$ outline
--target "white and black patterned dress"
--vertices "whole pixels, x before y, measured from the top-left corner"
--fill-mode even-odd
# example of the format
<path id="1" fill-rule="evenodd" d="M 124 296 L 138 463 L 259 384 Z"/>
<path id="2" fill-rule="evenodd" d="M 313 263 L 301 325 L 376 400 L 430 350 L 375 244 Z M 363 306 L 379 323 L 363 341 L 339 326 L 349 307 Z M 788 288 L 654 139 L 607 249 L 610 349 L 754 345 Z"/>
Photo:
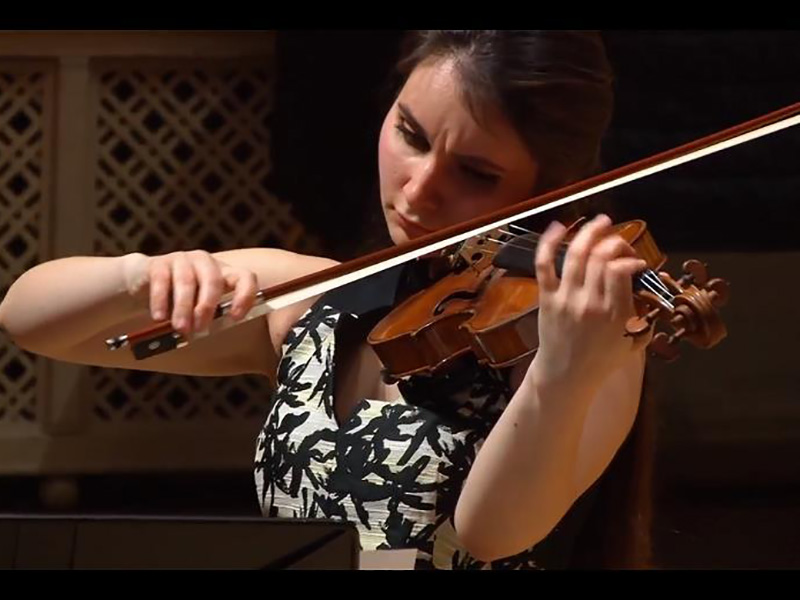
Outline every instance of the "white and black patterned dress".
<path id="1" fill-rule="evenodd" d="M 338 424 L 333 409 L 334 370 L 342 352 L 361 340 L 394 301 L 396 290 L 412 291 L 412 268 L 395 270 L 322 297 L 295 325 L 284 343 L 276 388 L 266 421 L 258 437 L 255 464 L 256 487 L 263 514 L 269 517 L 294 518 L 342 518 L 357 524 L 363 550 L 417 547 L 417 568 L 465 569 L 496 568 L 559 568 L 566 565 L 571 544 L 585 511 L 586 497 L 579 502 L 550 536 L 531 550 L 486 565 L 470 556 L 458 542 L 452 523 L 458 496 L 475 456 L 511 396 L 504 373 L 465 361 L 463 367 L 444 378 L 410 378 L 400 383 L 401 396 L 391 403 L 363 397 L 345 422 Z"/>

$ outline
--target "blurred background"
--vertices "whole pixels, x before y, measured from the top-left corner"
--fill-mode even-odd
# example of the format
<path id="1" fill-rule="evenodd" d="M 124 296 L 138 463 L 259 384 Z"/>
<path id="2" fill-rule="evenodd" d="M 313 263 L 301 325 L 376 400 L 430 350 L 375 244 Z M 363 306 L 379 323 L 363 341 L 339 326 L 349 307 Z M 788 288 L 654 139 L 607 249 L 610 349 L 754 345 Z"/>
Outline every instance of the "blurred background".
<path id="1" fill-rule="evenodd" d="M 0 42 L 0 299 L 20 273 L 45 259 L 78 254 L 164 253 L 193 247 L 212 251 L 263 244 L 348 259 L 370 230 L 364 200 L 375 197 L 377 135 L 389 97 L 389 77 L 402 31 L 290 31 L 270 32 L 2 32 Z M 686 258 L 698 258 L 731 284 L 731 301 L 722 313 L 730 334 L 718 348 L 700 352 L 686 345 L 677 363 L 653 365 L 657 422 L 655 560 L 663 568 L 800 568 L 800 380 L 791 349 L 800 338 L 797 315 L 798 225 L 800 130 L 793 128 L 617 189 L 612 194 L 617 220 L 644 218 L 675 275 Z M 256 378 L 193 378 L 79 367 L 41 359 L 17 349 L 0 336 L 0 512 L 25 512 L 258 515 L 251 465 L 257 431 L 268 409 L 268 385 Z M 604 164 L 609 170 L 800 101 L 800 31 L 629 31 L 603 31 L 616 76 L 616 112 L 605 146 Z"/>

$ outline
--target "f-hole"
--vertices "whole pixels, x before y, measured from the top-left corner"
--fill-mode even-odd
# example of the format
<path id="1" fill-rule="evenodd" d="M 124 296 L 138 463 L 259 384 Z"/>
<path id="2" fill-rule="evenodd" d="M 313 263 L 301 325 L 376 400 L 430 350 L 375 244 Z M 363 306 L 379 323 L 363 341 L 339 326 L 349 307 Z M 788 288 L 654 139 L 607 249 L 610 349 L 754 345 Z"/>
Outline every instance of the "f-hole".
<path id="1" fill-rule="evenodd" d="M 448 303 L 457 300 L 471 300 L 477 297 L 477 293 L 463 290 L 465 291 L 457 291 L 449 295 L 440 301 L 434 309 L 433 314 L 437 316 L 443 313 Z"/>

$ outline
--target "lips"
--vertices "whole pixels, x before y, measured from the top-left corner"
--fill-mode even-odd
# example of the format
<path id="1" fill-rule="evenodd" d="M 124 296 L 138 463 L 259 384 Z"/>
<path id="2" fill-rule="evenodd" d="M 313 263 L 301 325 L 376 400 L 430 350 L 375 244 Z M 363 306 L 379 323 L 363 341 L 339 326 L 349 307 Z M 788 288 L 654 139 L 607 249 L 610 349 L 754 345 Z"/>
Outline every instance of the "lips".
<path id="1" fill-rule="evenodd" d="M 396 212 L 399 221 L 401 226 L 408 231 L 413 232 L 424 234 L 431 233 L 433 230 L 427 228 L 422 226 L 411 220 L 403 216 L 400 212 Z"/>

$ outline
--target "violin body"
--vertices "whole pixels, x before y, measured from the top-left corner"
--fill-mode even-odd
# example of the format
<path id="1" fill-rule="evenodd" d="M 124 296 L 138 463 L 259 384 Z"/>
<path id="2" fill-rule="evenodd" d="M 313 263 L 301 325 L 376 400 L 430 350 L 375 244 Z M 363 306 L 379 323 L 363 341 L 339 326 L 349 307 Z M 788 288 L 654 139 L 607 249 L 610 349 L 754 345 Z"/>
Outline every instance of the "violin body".
<path id="1" fill-rule="evenodd" d="M 497 252 L 496 245 L 503 243 L 486 235 L 468 240 L 460 249 L 454 269 L 436 283 L 406 299 L 372 329 L 367 339 L 385 367 L 384 376 L 388 381 L 410 375 L 431 375 L 445 370 L 459 358 L 470 353 L 482 364 L 498 368 L 510 366 L 535 353 L 538 347 L 538 321 L 539 290 L 534 268 L 535 242 L 526 241 L 525 236 L 513 236 Z M 694 325 L 691 333 L 687 328 L 674 339 L 658 337 L 654 347 L 664 354 L 676 354 L 670 349 L 683 334 L 694 333 L 693 343 L 707 347 L 716 343 L 725 336 L 724 324 L 716 317 L 713 304 L 724 302 L 727 296 L 727 285 L 719 279 L 710 282 L 713 289 L 704 293 L 693 286 L 694 301 L 684 299 L 680 305 L 693 307 L 698 303 L 705 314 L 705 325 L 690 323 L 692 310 L 684 310 L 684 316 L 667 309 L 662 297 L 663 289 L 684 292 L 680 284 L 667 275 L 667 283 L 660 281 L 655 299 L 650 283 L 633 298 L 637 316 L 629 324 L 627 335 L 642 335 L 648 333 L 657 317 L 678 317 L 682 326 Z M 651 271 L 662 267 L 667 259 L 657 246 L 644 221 L 636 220 L 615 225 L 614 231 L 633 247 L 639 257 L 644 259 Z M 705 276 L 693 262 L 696 273 L 689 278 L 701 279 Z M 567 241 L 578 230 L 575 223 L 568 230 Z M 673 302 L 677 297 L 671 292 L 668 297 Z"/>

